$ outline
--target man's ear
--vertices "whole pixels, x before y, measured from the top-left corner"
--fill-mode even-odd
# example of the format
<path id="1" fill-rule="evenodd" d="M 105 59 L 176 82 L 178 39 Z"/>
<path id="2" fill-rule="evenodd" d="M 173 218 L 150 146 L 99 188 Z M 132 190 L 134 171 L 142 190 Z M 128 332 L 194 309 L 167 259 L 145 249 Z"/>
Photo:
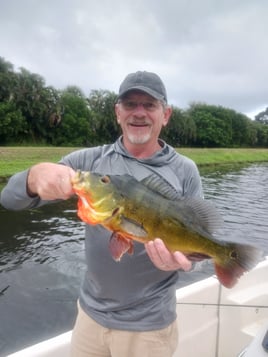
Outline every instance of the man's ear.
<path id="1" fill-rule="evenodd" d="M 170 118 L 172 114 L 172 108 L 169 106 L 168 106 L 164 109 L 164 113 L 163 126 L 164 128 L 169 122 Z"/>
<path id="2" fill-rule="evenodd" d="M 115 104 L 115 108 L 113 109 L 115 109 L 116 119 L 118 124 L 120 124 L 120 113 L 119 104 Z"/>

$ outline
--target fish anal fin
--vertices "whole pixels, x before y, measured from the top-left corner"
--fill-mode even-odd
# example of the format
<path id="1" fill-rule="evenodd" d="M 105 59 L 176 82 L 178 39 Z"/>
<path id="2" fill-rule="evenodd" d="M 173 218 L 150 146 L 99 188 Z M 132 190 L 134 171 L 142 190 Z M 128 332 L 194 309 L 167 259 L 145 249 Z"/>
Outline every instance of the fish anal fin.
<path id="1" fill-rule="evenodd" d="M 134 251 L 133 241 L 129 239 L 116 232 L 114 232 L 111 237 L 110 240 L 109 245 L 109 249 L 114 260 L 116 261 L 120 261 L 122 257 L 125 253 L 132 255 Z"/>
<path id="2" fill-rule="evenodd" d="M 207 259 L 211 259 L 211 257 L 205 254 L 194 252 L 195 253 L 186 254 L 187 259 L 188 259 L 193 262 L 197 262 Z"/>

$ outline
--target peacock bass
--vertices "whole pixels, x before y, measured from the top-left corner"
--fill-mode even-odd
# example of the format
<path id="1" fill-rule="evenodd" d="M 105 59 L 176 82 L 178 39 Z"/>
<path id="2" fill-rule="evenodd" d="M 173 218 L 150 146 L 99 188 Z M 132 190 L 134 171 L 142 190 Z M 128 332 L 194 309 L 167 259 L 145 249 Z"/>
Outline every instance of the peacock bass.
<path id="1" fill-rule="evenodd" d="M 229 288 L 233 287 L 243 273 L 253 268 L 260 259 L 260 251 L 254 247 L 233 242 L 219 241 L 213 237 L 213 232 L 221 225 L 221 219 L 214 206 L 208 201 L 198 198 L 178 198 L 178 194 L 172 186 L 164 180 L 155 175 L 150 176 L 139 182 L 130 175 L 102 175 L 91 172 L 77 171 L 72 180 L 73 191 L 78 195 L 78 215 L 82 221 L 92 225 L 100 224 L 112 232 L 109 247 L 112 255 L 115 260 L 119 261 L 126 252 L 133 255 L 133 240 L 145 243 L 158 237 L 162 239 L 168 249 L 172 252 L 181 251 L 192 260 L 198 260 L 208 258 L 213 259 L 216 274 L 221 284 Z"/>

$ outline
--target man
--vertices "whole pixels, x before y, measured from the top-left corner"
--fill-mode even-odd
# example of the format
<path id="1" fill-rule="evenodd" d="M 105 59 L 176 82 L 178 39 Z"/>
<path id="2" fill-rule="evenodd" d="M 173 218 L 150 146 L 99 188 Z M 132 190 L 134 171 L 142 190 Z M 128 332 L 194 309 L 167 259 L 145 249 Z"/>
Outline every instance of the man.
<path id="1" fill-rule="evenodd" d="M 109 252 L 108 245 L 111 233 L 101 226 L 85 225 L 85 247 L 87 270 L 81 289 L 78 305 L 78 314 L 72 337 L 72 356 L 77 357 L 95 356 L 102 357 L 171 357 L 175 351 L 177 343 L 176 302 L 175 293 L 179 270 L 190 270 L 191 262 L 180 252 L 171 253 L 165 246 L 162 240 L 158 238 L 146 244 L 134 243 L 134 256 L 125 255 L 119 263 L 114 261 Z M 15 210 L 30 208 L 42 205 L 51 200 L 67 199 L 74 194 L 70 181 L 77 169 L 105 174 L 131 174 L 139 181 L 153 173 L 169 182 L 182 197 L 193 196 L 202 197 L 201 180 L 195 164 L 189 159 L 179 154 L 171 147 L 159 139 L 161 129 L 168 124 L 172 111 L 168 105 L 165 86 L 159 76 L 153 73 L 140 71 L 128 75 L 121 84 L 115 109 L 117 121 L 121 127 L 123 135 L 113 144 L 79 150 L 64 157 L 59 164 L 49 163 L 40 163 L 23 172 L 14 175 L 3 190 L 1 196 L 1 202 L 6 208 Z"/>

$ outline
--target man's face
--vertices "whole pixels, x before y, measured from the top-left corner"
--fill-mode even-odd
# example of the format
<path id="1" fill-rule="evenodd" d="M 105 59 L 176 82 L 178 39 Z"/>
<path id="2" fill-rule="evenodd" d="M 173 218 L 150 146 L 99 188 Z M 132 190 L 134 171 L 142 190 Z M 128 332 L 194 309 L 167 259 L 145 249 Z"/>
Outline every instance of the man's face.
<path id="1" fill-rule="evenodd" d="M 162 127 L 167 125 L 171 112 L 171 108 L 166 106 L 161 102 L 155 99 L 146 93 L 137 91 L 131 91 L 124 96 L 116 105 L 115 109 L 118 123 L 119 123 L 122 129 L 124 140 L 132 144 L 149 144 L 157 141 Z"/>

